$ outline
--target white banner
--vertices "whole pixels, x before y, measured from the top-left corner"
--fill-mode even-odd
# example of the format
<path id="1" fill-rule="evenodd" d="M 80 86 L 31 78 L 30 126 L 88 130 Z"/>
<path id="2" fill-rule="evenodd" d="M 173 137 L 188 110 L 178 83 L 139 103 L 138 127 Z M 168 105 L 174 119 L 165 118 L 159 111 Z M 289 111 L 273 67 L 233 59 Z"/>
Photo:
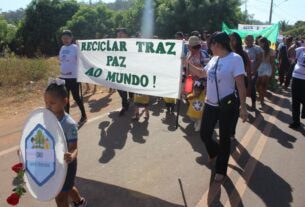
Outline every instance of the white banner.
<path id="1" fill-rule="evenodd" d="M 136 93 L 162 97 L 176 98 L 180 98 L 181 70 L 181 61 L 183 42 L 178 40 L 137 39 L 102 39 L 98 40 L 78 40 L 78 82 L 83 82 L 106 86 L 107 87 Z"/>
<path id="2" fill-rule="evenodd" d="M 238 30 L 241 30 L 254 31 L 262 30 L 268 27 L 273 26 L 271 25 L 254 25 L 242 24 L 238 24 Z"/>

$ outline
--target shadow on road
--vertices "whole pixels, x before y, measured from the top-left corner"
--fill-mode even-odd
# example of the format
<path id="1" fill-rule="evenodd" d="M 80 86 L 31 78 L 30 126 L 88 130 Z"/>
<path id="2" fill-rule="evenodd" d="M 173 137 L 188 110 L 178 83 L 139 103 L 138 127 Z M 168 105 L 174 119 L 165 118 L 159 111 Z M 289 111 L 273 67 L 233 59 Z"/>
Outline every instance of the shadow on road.
<path id="1" fill-rule="evenodd" d="M 132 137 L 133 141 L 142 144 L 146 142 L 146 139 L 145 141 L 144 136 L 149 136 L 148 126 L 149 122 L 149 119 L 143 119 L 145 120 L 141 122 L 139 121 L 132 121 L 131 125 L 132 125 L 130 132 L 132 135 Z"/>
<path id="2" fill-rule="evenodd" d="M 97 181 L 87 179 L 78 177 L 76 179 L 76 185 L 78 186 L 79 190 L 84 197 L 88 200 L 88 206 L 95 207 L 104 207 L 102 206 L 109 207 L 183 207 L 183 205 L 176 204 L 165 201 L 161 199 L 145 194 L 113 185 Z"/>
<path id="3" fill-rule="evenodd" d="M 111 96 L 112 94 L 113 93 L 108 93 L 107 95 L 103 97 L 98 100 L 92 99 L 94 100 L 88 100 L 87 99 L 88 103 L 90 109 L 90 112 L 93 113 L 101 111 L 101 110 L 109 105 L 112 100 Z"/>
<path id="4" fill-rule="evenodd" d="M 131 128 L 131 124 L 130 115 L 129 117 L 127 112 L 124 116 L 120 117 L 118 116 L 118 112 L 114 112 L 109 114 L 109 118 L 113 119 L 112 120 L 111 122 L 107 121 L 104 121 L 99 124 L 99 129 L 101 130 L 100 135 L 100 140 L 99 145 L 105 148 L 99 160 L 102 163 L 108 163 L 115 155 L 115 150 L 121 150 L 125 146 L 127 138 L 127 134 Z"/>
<path id="5" fill-rule="evenodd" d="M 290 206 L 293 199 L 292 194 L 292 189 L 290 185 L 282 178 L 277 174 L 268 166 L 264 164 L 250 155 L 248 151 L 235 139 L 235 145 L 239 152 L 243 152 L 241 156 L 237 153 L 231 154 L 241 168 L 244 170 L 242 171 L 238 171 L 241 176 L 247 184 L 249 189 L 262 199 L 266 206 L 271 207 L 279 207 L 277 206 L 286 207 Z M 250 165 L 255 166 L 254 170 L 251 174 L 251 167 L 246 167 L 246 165 Z M 234 204 L 239 202 L 237 198 Z M 238 205 L 231 205 L 236 206 Z"/>
<path id="6" fill-rule="evenodd" d="M 265 206 L 272 207 L 287 207 L 291 206 L 291 202 L 293 201 L 292 193 L 292 189 L 290 185 L 282 178 L 277 174 L 268 166 L 257 160 L 249 154 L 249 153 L 236 139 L 234 142 L 234 146 L 236 149 L 231 155 L 235 160 L 239 167 L 235 166 L 229 164 L 229 167 L 238 172 L 243 180 L 247 185 L 249 189 L 259 197 L 265 204 Z M 229 197 L 230 206 L 239 207 L 245 206 L 242 201 L 242 197 L 237 190 L 237 186 L 227 177 L 222 184 L 213 182 L 214 174 L 212 170 L 210 185 L 209 189 L 208 200 L 209 206 L 223 206 L 220 200 L 221 190 L 222 185 Z M 242 188 L 238 189 L 241 190 Z"/>
<path id="7" fill-rule="evenodd" d="M 260 112 L 256 112 L 256 117 L 253 117 L 250 113 L 249 116 L 249 123 L 253 124 L 255 120 L 256 119 L 261 118 L 260 124 L 258 126 L 254 125 L 259 131 L 267 136 L 267 137 L 275 139 L 284 147 L 288 148 L 293 149 L 293 143 L 296 142 L 296 138 L 287 133 L 281 129 L 277 126 L 270 122 L 266 121 Z M 274 109 L 266 105 L 265 104 L 265 109 L 268 109 L 264 112 L 266 113 L 269 114 L 272 114 L 274 110 Z M 266 134 L 265 127 L 268 125 L 272 125 L 272 130 L 270 134 L 267 132 Z M 279 118 L 282 114 L 282 117 L 284 113 L 282 112 L 276 116 L 280 119 L 284 118 Z M 286 115 L 285 119 L 289 118 Z"/>

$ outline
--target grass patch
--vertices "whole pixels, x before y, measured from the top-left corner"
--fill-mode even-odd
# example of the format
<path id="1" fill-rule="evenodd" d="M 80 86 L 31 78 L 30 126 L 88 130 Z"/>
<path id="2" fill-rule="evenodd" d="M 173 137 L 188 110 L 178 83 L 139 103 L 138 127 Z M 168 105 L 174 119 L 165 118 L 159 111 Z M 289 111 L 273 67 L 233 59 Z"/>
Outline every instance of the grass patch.
<path id="1" fill-rule="evenodd" d="M 34 59 L 11 57 L 4 58 L 0 58 L 0 112 L 3 113 L 3 112 L 10 113 L 18 108 L 23 108 L 26 106 L 31 105 L 32 102 L 38 101 L 43 101 L 43 92 L 47 86 L 47 82 L 49 77 L 57 77 L 59 73 L 59 65 L 58 61 L 56 57 L 48 58 L 38 58 Z"/>
<path id="2" fill-rule="evenodd" d="M 56 76 L 59 71 L 59 67 L 56 58 L 41 58 L 33 59 L 23 58 L 10 57 L 6 58 L 0 58 L 0 86 L 5 88 L 10 87 L 23 87 L 33 82 L 37 82 L 43 80 L 47 80 L 51 76 Z"/>

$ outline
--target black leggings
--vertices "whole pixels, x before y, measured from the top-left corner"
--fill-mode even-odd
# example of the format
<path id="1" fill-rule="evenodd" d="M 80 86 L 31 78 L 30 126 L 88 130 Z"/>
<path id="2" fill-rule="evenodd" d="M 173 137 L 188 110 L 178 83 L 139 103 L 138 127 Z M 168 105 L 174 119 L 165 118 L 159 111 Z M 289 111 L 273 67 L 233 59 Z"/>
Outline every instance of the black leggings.
<path id="1" fill-rule="evenodd" d="M 305 80 L 296 78 L 293 78 L 292 81 L 292 114 L 293 122 L 299 124 L 300 122 L 300 112 L 301 102 L 303 106 L 303 112 L 305 109 L 304 110 L 305 104 L 305 97 L 304 93 L 305 85 Z"/>
<path id="2" fill-rule="evenodd" d="M 80 83 L 78 83 L 76 79 L 64 79 L 65 81 L 65 86 L 67 90 L 68 94 L 68 101 L 70 96 L 70 91 L 71 91 L 74 101 L 76 102 L 80 109 L 82 117 L 86 116 L 85 110 L 82 98 L 80 96 L 80 90 L 79 92 L 80 87 Z M 69 113 L 70 105 L 69 100 L 68 103 L 66 106 L 66 112 Z"/>
<path id="3" fill-rule="evenodd" d="M 232 131 L 233 120 L 238 110 L 237 105 L 233 106 L 230 110 L 220 113 L 218 107 L 212 106 L 208 104 L 205 104 L 204 112 L 203 114 L 200 134 L 202 140 L 205 144 L 208 153 L 210 158 L 217 157 L 216 164 L 216 172 L 221 174 L 226 175 L 230 153 L 231 142 L 230 138 Z M 219 124 L 219 144 L 212 138 L 215 126 L 218 120 Z"/>
<path id="4" fill-rule="evenodd" d="M 122 102 L 122 108 L 126 109 L 127 111 L 129 107 L 128 95 L 129 95 L 129 99 L 132 99 L 134 95 L 133 93 L 128 92 L 120 90 L 118 90 L 118 92 L 121 98 Z"/>

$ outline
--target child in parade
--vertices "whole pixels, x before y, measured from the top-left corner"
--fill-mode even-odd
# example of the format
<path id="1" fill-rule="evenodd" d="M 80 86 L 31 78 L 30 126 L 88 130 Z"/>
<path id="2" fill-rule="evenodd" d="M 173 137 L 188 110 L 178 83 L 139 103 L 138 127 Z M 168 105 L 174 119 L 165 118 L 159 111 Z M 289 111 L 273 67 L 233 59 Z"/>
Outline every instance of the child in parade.
<path id="1" fill-rule="evenodd" d="M 63 129 L 68 146 L 68 152 L 64 156 L 64 160 L 68 163 L 68 167 L 66 179 L 63 187 L 60 193 L 56 196 L 55 200 L 58 207 L 69 207 L 69 198 L 71 199 L 75 207 L 83 207 L 87 206 L 87 202 L 85 198 L 81 197 L 79 192 L 75 185 L 75 181 L 77 166 L 77 155 L 78 151 L 77 146 L 77 142 L 78 138 L 77 133 L 77 123 L 73 120 L 71 116 L 65 112 L 65 107 L 68 102 L 68 95 L 67 91 L 65 87 L 65 81 L 61 79 L 57 79 L 53 80 L 50 80 L 44 96 L 45 103 L 47 108 L 53 112 L 59 121 Z"/>
<path id="2" fill-rule="evenodd" d="M 149 112 L 148 108 L 149 104 L 149 96 L 140 94 L 134 94 L 134 101 L 135 109 L 134 114 L 132 118 L 134 120 L 139 120 L 140 116 L 139 110 L 141 109 L 139 108 L 144 108 L 144 114 L 145 112 L 144 118 L 147 119 L 149 118 Z"/>
<path id="3" fill-rule="evenodd" d="M 203 83 L 199 81 L 195 81 L 193 87 L 193 92 L 188 95 L 187 99 L 189 103 L 187 114 L 192 121 L 194 121 L 194 127 L 196 132 L 200 131 L 201 123 L 202 116 L 203 112 L 205 97 L 204 85 Z"/>

